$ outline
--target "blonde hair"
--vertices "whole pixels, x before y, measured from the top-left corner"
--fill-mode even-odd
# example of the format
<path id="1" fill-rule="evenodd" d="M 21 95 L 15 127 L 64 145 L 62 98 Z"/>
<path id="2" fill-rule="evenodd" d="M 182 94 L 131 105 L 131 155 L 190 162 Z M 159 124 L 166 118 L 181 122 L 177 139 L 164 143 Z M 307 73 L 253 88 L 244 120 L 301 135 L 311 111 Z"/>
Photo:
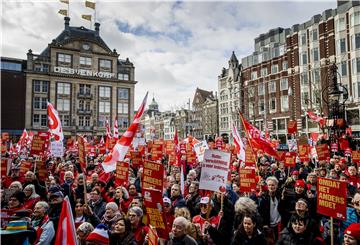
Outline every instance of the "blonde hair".
<path id="1" fill-rule="evenodd" d="M 185 207 L 180 207 L 182 208 L 175 208 L 174 214 L 175 218 L 179 217 L 183 217 L 187 219 L 189 221 L 191 221 L 191 215 L 189 209 Z"/>

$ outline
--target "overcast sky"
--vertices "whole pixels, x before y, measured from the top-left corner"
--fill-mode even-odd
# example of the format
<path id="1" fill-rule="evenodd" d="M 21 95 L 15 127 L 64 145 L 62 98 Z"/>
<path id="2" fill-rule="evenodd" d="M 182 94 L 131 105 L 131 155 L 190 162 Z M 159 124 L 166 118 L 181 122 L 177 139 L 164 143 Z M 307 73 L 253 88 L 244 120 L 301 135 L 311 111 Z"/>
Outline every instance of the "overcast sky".
<path id="1" fill-rule="evenodd" d="M 284 2 L 274 1 L 221 1 L 217 2 L 213 1 L 206 2 L 200 1 L 143 1 L 97 0 L 96 15 L 97 21 L 101 23 L 100 32 L 103 39 L 111 49 L 116 49 L 122 59 L 128 58 L 135 64 L 135 77 L 138 82 L 135 88 L 135 111 L 148 90 L 149 94 L 148 104 L 154 94 L 161 110 L 178 109 L 185 106 L 188 100 L 192 98 L 197 87 L 207 90 L 217 91 L 217 78 L 223 67 L 228 67 L 228 62 L 233 49 L 239 60 L 254 51 L 254 38 L 273 28 L 280 27 L 288 28 L 295 24 L 306 22 L 315 14 L 321 14 L 324 10 L 336 7 L 336 1 L 321 1 L 317 2 L 305 1 L 288 1 Z M 58 1 L 41 0 L 31 1 L 22 1 L 9 0 L 2 1 L 1 32 L 2 38 L 1 52 L 2 56 L 26 59 L 27 50 L 32 49 L 34 54 L 39 54 L 64 28 L 63 16 L 57 13 L 59 9 L 66 9 L 67 5 Z M 92 9 L 86 8 L 83 0 L 70 0 L 70 25 L 90 28 L 90 22 L 81 19 L 81 14 L 93 14 Z"/>

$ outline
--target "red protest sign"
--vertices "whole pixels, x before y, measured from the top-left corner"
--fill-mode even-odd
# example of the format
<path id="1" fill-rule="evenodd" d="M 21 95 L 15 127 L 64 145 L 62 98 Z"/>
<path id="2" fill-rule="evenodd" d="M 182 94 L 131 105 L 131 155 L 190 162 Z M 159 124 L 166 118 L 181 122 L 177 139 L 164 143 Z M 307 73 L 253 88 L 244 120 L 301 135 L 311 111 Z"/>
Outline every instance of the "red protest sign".
<path id="1" fill-rule="evenodd" d="M 31 170 L 33 166 L 33 163 L 28 161 L 21 161 L 20 164 L 20 176 L 24 176 L 26 172 Z"/>
<path id="2" fill-rule="evenodd" d="M 48 177 L 48 172 L 46 166 L 45 161 L 41 160 L 37 161 L 35 161 L 36 167 L 36 169 L 38 173 L 38 177 L 40 181 L 45 181 Z"/>
<path id="3" fill-rule="evenodd" d="M 164 167 L 161 163 L 146 161 L 144 162 L 143 173 L 143 188 L 154 189 L 156 189 L 162 191 L 163 189 L 163 181 Z"/>
<path id="4" fill-rule="evenodd" d="M 338 150 L 338 143 L 331 143 L 330 148 L 331 146 L 331 151 L 333 152 L 337 152 Z"/>
<path id="5" fill-rule="evenodd" d="M 175 148 L 175 144 L 173 140 L 166 140 L 165 143 L 165 153 L 168 155 L 172 154 L 173 152 L 174 154 Z"/>
<path id="6" fill-rule="evenodd" d="M 255 173 L 255 169 L 250 169 L 240 168 L 239 170 L 240 188 L 240 192 L 251 192 L 254 190 L 256 190 Z"/>
<path id="7" fill-rule="evenodd" d="M 288 167 L 292 167 L 295 166 L 296 162 L 296 152 L 286 152 L 284 158 L 284 166 Z"/>
<path id="8" fill-rule="evenodd" d="M 318 178 L 317 189 L 318 194 L 317 197 L 317 212 L 320 214 L 332 217 L 337 219 L 346 220 L 346 212 L 347 204 L 346 200 L 347 196 L 347 183 L 342 181 L 324 178 Z"/>
<path id="9" fill-rule="evenodd" d="M 178 166 L 179 168 L 179 163 L 178 163 L 176 154 L 174 153 L 170 154 L 168 156 L 168 161 L 169 165 L 174 166 Z"/>
<path id="10" fill-rule="evenodd" d="M 30 155 L 36 155 L 38 156 L 43 155 L 49 142 L 49 134 L 47 133 L 40 133 L 38 134 L 33 136 L 31 148 Z"/>
<path id="11" fill-rule="evenodd" d="M 187 151 L 186 154 L 186 159 L 188 164 L 192 164 L 192 165 L 196 164 L 196 152 L 193 151 L 191 147 L 191 150 Z"/>
<path id="12" fill-rule="evenodd" d="M 295 120 L 289 120 L 288 123 L 288 134 L 296 134 L 297 132 L 297 121 Z"/>
<path id="13" fill-rule="evenodd" d="M 141 152 L 136 151 L 132 151 L 131 153 L 130 151 L 130 155 L 132 162 L 132 166 L 136 168 L 138 168 L 142 166 L 143 164 L 143 157 Z"/>
<path id="14" fill-rule="evenodd" d="M 82 169 L 85 169 L 86 167 L 86 154 L 85 141 L 83 137 L 79 136 L 77 141 L 78 141 L 79 160 L 80 165 Z"/>
<path id="15" fill-rule="evenodd" d="M 256 158 L 250 146 L 248 145 L 246 145 L 245 150 L 245 166 L 247 166 L 254 167 L 255 165 L 255 160 Z"/>
<path id="16" fill-rule="evenodd" d="M 116 167 L 116 181 L 115 181 L 117 185 L 120 185 L 127 186 L 128 182 L 129 170 L 129 163 L 127 162 L 117 162 Z"/>
<path id="17" fill-rule="evenodd" d="M 150 226 L 149 228 L 148 237 L 148 244 L 151 245 L 158 245 L 158 236 L 155 228 Z"/>
<path id="18" fill-rule="evenodd" d="M 2 158 L 1 161 L 1 177 L 9 175 L 8 174 L 8 172 L 11 164 L 11 160 L 10 160 L 7 158 Z"/>
<path id="19" fill-rule="evenodd" d="M 316 145 L 316 150 L 318 157 L 318 159 L 319 161 L 326 160 L 330 157 L 330 154 L 329 149 L 327 144 L 322 144 L 320 145 Z"/>
<path id="20" fill-rule="evenodd" d="M 166 228 L 166 224 L 164 214 L 164 212 L 162 212 L 163 203 L 162 196 L 162 191 L 158 190 L 150 189 L 145 189 L 143 190 L 144 198 L 144 205 L 146 208 L 146 212 L 148 216 L 150 226 L 152 226 L 156 228 L 157 233 L 160 238 L 168 239 L 169 230 Z"/>
<path id="21" fill-rule="evenodd" d="M 358 164 L 359 166 L 360 162 L 360 150 L 356 150 L 358 151 L 352 151 L 352 160 L 353 162 Z"/>
<path id="22" fill-rule="evenodd" d="M 298 148 L 299 157 L 302 162 L 307 161 L 309 161 L 310 160 L 309 155 L 310 149 L 308 144 L 300 144 L 299 143 Z"/>
<path id="23" fill-rule="evenodd" d="M 161 160 L 163 155 L 163 141 L 159 140 L 155 140 L 152 145 L 151 150 L 151 159 L 154 161 Z"/>

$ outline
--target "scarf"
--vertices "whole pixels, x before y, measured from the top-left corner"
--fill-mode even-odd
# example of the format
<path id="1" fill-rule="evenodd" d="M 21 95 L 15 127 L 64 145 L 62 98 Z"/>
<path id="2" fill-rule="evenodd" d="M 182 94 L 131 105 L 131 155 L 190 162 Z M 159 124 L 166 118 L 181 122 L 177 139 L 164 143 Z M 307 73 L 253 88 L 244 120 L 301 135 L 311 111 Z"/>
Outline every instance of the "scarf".
<path id="1" fill-rule="evenodd" d="M 46 215 L 38 222 L 34 222 L 34 226 L 36 227 L 37 225 L 38 227 L 36 230 L 36 240 L 34 244 L 37 244 L 40 238 L 43 231 L 42 227 L 45 223 L 49 222 L 49 218 L 48 215 Z"/>

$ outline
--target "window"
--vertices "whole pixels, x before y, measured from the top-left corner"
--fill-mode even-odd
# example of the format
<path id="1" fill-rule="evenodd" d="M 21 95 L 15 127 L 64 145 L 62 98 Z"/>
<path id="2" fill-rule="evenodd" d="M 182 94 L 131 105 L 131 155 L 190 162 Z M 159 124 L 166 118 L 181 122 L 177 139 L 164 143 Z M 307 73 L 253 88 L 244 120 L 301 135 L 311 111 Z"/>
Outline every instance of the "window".
<path id="1" fill-rule="evenodd" d="M 342 63 L 341 61 L 341 66 L 340 73 L 341 71 L 341 76 L 347 76 L 347 63 L 348 62 L 344 61 Z"/>
<path id="2" fill-rule="evenodd" d="M 337 32 L 345 30 L 345 17 L 341 17 L 343 18 L 339 18 L 337 21 L 336 19 L 336 30 Z"/>
<path id="3" fill-rule="evenodd" d="M 265 92 L 264 85 L 263 83 L 259 83 L 258 88 L 258 93 L 259 97 L 260 95 L 264 95 Z"/>
<path id="4" fill-rule="evenodd" d="M 352 27 L 356 25 L 360 24 L 360 12 L 356 12 L 350 15 L 350 26 Z"/>
<path id="5" fill-rule="evenodd" d="M 312 55 L 313 61 L 319 61 L 319 52 L 318 48 L 313 48 L 312 51 Z"/>
<path id="6" fill-rule="evenodd" d="M 286 128 L 286 119 L 278 119 L 277 122 L 277 126 L 278 130 L 285 130 Z"/>
<path id="7" fill-rule="evenodd" d="M 17 63 L 6 61 L 2 61 L 0 62 L 1 66 L 1 70 L 7 70 L 18 71 L 22 71 L 22 65 L 21 63 Z"/>
<path id="8" fill-rule="evenodd" d="M 90 57 L 86 57 L 80 56 L 80 65 L 83 66 L 91 66 L 92 64 L 92 58 Z"/>
<path id="9" fill-rule="evenodd" d="M 317 41 L 318 37 L 317 33 L 317 29 L 315 29 L 311 31 L 312 39 L 312 41 Z"/>
<path id="10" fill-rule="evenodd" d="M 249 104 L 249 116 L 253 116 L 254 114 L 254 105 L 251 101 Z"/>
<path id="11" fill-rule="evenodd" d="M 254 87 L 250 85 L 250 87 L 248 87 L 248 95 L 251 99 L 252 96 L 253 98 L 255 94 L 255 90 Z"/>
<path id="12" fill-rule="evenodd" d="M 129 120 L 128 117 L 118 117 L 118 126 L 121 128 L 128 128 L 129 124 Z"/>
<path id="13" fill-rule="evenodd" d="M 288 62 L 287 61 L 283 61 L 282 65 L 282 69 L 285 70 L 289 69 L 288 68 Z"/>
<path id="14" fill-rule="evenodd" d="M 125 88 L 118 88 L 118 99 L 124 99 L 128 100 L 129 98 L 129 89 Z"/>
<path id="15" fill-rule="evenodd" d="M 352 47 L 351 45 L 352 50 L 359 49 L 360 47 L 360 33 L 358 33 L 354 35 L 351 35 Z"/>
<path id="16" fill-rule="evenodd" d="M 302 86 L 307 86 L 308 84 L 308 73 L 306 72 L 302 73 L 300 75 L 300 81 Z"/>
<path id="17" fill-rule="evenodd" d="M 307 63 L 307 52 L 305 51 L 301 53 L 301 55 L 302 65 L 306 65 Z"/>
<path id="18" fill-rule="evenodd" d="M 288 78 L 281 78 L 280 83 L 280 89 L 281 91 L 286 90 L 288 90 Z"/>
<path id="19" fill-rule="evenodd" d="M 47 108 L 47 98 L 41 97 L 34 97 L 33 104 L 34 102 L 33 107 L 35 109 L 39 109 L 46 110 Z"/>
<path id="20" fill-rule="evenodd" d="M 268 84 L 268 89 L 269 93 L 273 93 L 276 92 L 276 82 L 274 81 L 270 81 Z"/>
<path id="21" fill-rule="evenodd" d="M 279 47 L 275 47 L 273 48 L 272 49 L 272 58 L 278 57 L 280 54 L 280 52 Z"/>
<path id="22" fill-rule="evenodd" d="M 118 79 L 121 80 L 129 80 L 129 74 L 125 73 L 118 73 Z"/>
<path id="23" fill-rule="evenodd" d="M 272 72 L 272 74 L 274 74 L 278 72 L 278 64 L 273 64 L 271 68 Z"/>
<path id="24" fill-rule="evenodd" d="M 305 33 L 301 35 L 301 45 L 306 45 L 306 33 Z"/>
<path id="25" fill-rule="evenodd" d="M 360 124 L 360 117 L 359 110 L 357 109 L 355 110 L 347 110 L 346 113 L 346 117 L 349 124 L 350 125 L 356 125 Z"/>
<path id="26" fill-rule="evenodd" d="M 271 98 L 269 102 L 269 104 L 270 112 L 275 112 L 276 110 L 276 98 Z"/>
<path id="27" fill-rule="evenodd" d="M 33 125 L 36 126 L 47 126 L 47 115 L 35 114 L 33 114 Z"/>
<path id="28" fill-rule="evenodd" d="M 261 76 L 263 77 L 267 75 L 267 68 L 261 68 Z"/>
<path id="29" fill-rule="evenodd" d="M 312 72 L 312 84 L 314 85 L 318 85 L 320 84 L 320 80 L 319 69 L 314 69 Z"/>
<path id="30" fill-rule="evenodd" d="M 356 58 L 352 59 L 352 67 L 353 75 L 357 75 L 355 74 L 360 73 L 360 58 Z"/>
<path id="31" fill-rule="evenodd" d="M 86 127 L 90 127 L 91 126 L 90 123 L 90 116 L 86 116 L 85 119 L 85 125 Z"/>
<path id="32" fill-rule="evenodd" d="M 57 55 L 58 63 L 63 64 L 71 64 L 72 60 L 72 56 L 68 54 L 58 53 Z"/>
<path id="33" fill-rule="evenodd" d="M 84 125 L 84 116 L 79 116 L 79 126 L 83 127 Z"/>
<path id="34" fill-rule="evenodd" d="M 110 113 L 110 102 L 100 101 L 99 104 L 99 112 L 102 113 Z"/>
<path id="35" fill-rule="evenodd" d="M 68 83 L 57 83 L 57 94 L 66 95 L 70 95 L 70 84 Z"/>
<path id="36" fill-rule="evenodd" d="M 110 87 L 106 87 L 100 86 L 99 89 L 99 96 L 103 98 L 110 98 L 110 93 L 111 89 Z"/>
<path id="37" fill-rule="evenodd" d="M 345 52 L 346 52 L 346 39 L 344 38 L 337 40 L 336 50 L 337 54 L 341 54 Z"/>
<path id="38" fill-rule="evenodd" d="M 129 107 L 128 109 L 128 103 L 120 102 L 118 102 L 118 114 L 128 114 Z"/>
<path id="39" fill-rule="evenodd" d="M 257 79 L 257 71 L 253 71 L 252 73 L 251 71 L 251 80 Z"/>
<path id="40" fill-rule="evenodd" d="M 68 99 L 57 99 L 57 110 L 60 111 L 70 111 L 70 100 Z"/>
<path id="41" fill-rule="evenodd" d="M 100 69 L 109 70 L 111 70 L 111 62 L 112 64 L 111 60 L 100 59 L 99 61 L 99 65 Z"/>
<path id="42" fill-rule="evenodd" d="M 99 127 L 105 127 L 106 118 L 107 117 L 103 115 L 99 115 L 99 119 L 98 124 Z"/>
<path id="43" fill-rule="evenodd" d="M 282 95 L 281 98 L 281 111 L 284 112 L 285 112 L 289 110 L 289 102 L 288 95 Z"/>
<path id="44" fill-rule="evenodd" d="M 353 93 L 353 97 L 355 98 L 359 98 L 360 96 L 360 82 L 354 82 L 353 85 L 353 91 L 352 89 Z"/>
<path id="45" fill-rule="evenodd" d="M 70 115 L 60 115 L 60 118 L 62 126 L 66 127 L 69 126 L 70 126 Z"/>
<path id="46" fill-rule="evenodd" d="M 83 95 L 90 95 L 91 93 L 91 85 L 81 84 L 79 86 L 79 93 Z"/>
<path id="47" fill-rule="evenodd" d="M 308 91 L 305 91 L 301 92 L 301 101 L 302 107 L 305 107 L 306 104 L 306 107 L 309 103 L 309 95 Z"/>
<path id="48" fill-rule="evenodd" d="M 49 82 L 47 81 L 33 80 L 33 88 L 34 92 L 43 93 L 48 93 L 48 86 Z"/>
<path id="49" fill-rule="evenodd" d="M 264 114 L 265 110 L 265 106 L 264 99 L 260 99 L 259 102 L 258 108 L 259 112 L 259 114 Z"/>

